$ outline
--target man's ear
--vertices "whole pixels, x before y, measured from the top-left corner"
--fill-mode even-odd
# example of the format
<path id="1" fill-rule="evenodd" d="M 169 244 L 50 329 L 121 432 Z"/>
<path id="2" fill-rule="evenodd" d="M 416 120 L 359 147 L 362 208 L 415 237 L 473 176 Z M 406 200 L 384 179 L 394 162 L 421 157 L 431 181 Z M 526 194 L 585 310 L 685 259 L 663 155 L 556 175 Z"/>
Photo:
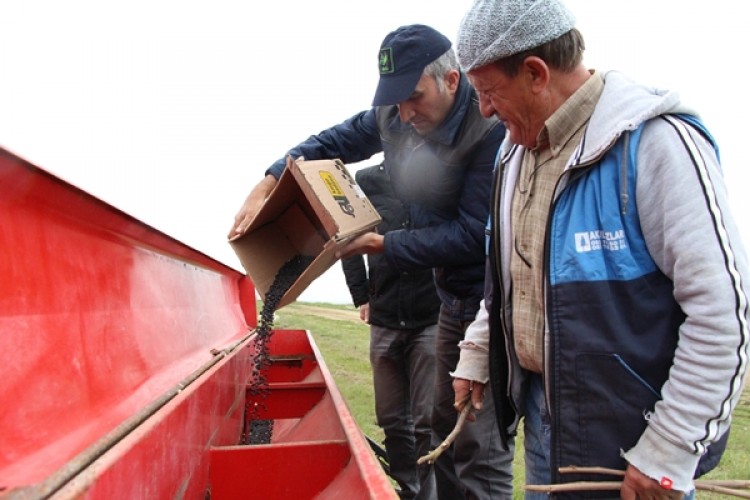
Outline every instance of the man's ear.
<path id="1" fill-rule="evenodd" d="M 547 87 L 550 77 L 550 71 L 547 65 L 541 58 L 534 56 L 529 56 L 522 62 L 522 70 L 525 74 L 532 90 L 538 92 Z"/>
<path id="2" fill-rule="evenodd" d="M 457 69 L 452 69 L 447 72 L 443 77 L 446 85 L 447 90 L 452 94 L 455 94 L 459 84 L 460 80 L 460 73 Z"/>

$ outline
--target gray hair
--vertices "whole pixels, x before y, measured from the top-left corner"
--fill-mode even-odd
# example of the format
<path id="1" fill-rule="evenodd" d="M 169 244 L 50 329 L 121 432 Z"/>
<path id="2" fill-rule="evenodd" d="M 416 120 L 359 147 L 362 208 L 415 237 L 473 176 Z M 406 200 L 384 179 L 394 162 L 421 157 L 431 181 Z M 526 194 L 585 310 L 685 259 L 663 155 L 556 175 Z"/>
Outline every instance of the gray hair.
<path id="1" fill-rule="evenodd" d="M 446 52 L 434 61 L 427 65 L 423 71 L 423 74 L 434 78 L 441 93 L 445 91 L 446 88 L 444 78 L 447 73 L 452 70 L 459 70 L 459 66 L 457 60 L 456 55 L 453 48 L 449 48 Z"/>
<path id="2" fill-rule="evenodd" d="M 493 64 L 508 77 L 515 77 L 526 58 L 533 56 L 539 57 L 550 67 L 565 73 L 571 73 L 582 62 L 585 43 L 582 34 L 574 28 L 563 35 L 537 47 L 527 50 L 496 60 Z"/>

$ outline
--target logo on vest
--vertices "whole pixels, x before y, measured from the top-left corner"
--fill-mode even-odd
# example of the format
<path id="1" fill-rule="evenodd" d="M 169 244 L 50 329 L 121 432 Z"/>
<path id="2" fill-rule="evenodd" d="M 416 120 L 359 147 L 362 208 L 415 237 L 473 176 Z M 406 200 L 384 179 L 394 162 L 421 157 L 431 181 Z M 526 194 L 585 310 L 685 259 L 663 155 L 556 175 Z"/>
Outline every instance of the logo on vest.
<path id="1" fill-rule="evenodd" d="M 578 232 L 574 234 L 576 251 L 579 253 L 604 250 L 611 251 L 619 251 L 627 248 L 627 243 L 623 230 L 609 231 L 598 230 L 592 231 Z"/>

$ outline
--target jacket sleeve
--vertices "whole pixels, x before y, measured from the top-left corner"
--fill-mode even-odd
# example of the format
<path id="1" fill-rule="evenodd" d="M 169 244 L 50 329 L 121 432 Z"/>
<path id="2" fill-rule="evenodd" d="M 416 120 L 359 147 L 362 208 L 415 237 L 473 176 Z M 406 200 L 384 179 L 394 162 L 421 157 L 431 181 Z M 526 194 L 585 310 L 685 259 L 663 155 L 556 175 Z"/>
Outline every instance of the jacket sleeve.
<path id="1" fill-rule="evenodd" d="M 266 172 L 278 179 L 285 168 L 286 157 L 290 156 L 295 159 L 302 157 L 308 160 L 329 159 L 339 159 L 345 163 L 352 163 L 365 160 L 382 151 L 382 146 L 375 116 L 375 108 L 359 113 L 341 123 L 310 137 L 288 151 L 284 157 L 276 161 Z"/>
<path id="2" fill-rule="evenodd" d="M 491 130 L 480 144 L 470 163 L 467 167 L 459 200 L 457 217 L 446 220 L 442 223 L 417 229 L 393 231 L 385 235 L 384 240 L 385 254 L 389 262 L 394 268 L 402 271 L 415 268 L 446 267 L 473 264 L 482 264 L 485 258 L 484 245 L 484 231 L 489 211 L 490 192 L 495 156 L 504 136 L 504 128 L 499 124 Z"/>
<path id="3" fill-rule="evenodd" d="M 364 257 L 360 255 L 352 256 L 341 261 L 346 283 L 349 289 L 352 299 L 354 305 L 358 307 L 369 302 L 369 285 L 367 272 Z"/>
<path id="4" fill-rule="evenodd" d="M 706 447 L 717 440 L 728 430 L 731 412 L 738 402 L 748 361 L 748 295 L 746 287 L 750 280 L 746 255 L 730 210 L 717 156 L 710 142 L 692 127 L 687 127 L 688 136 L 680 139 L 674 126 L 665 119 L 655 119 L 646 125 L 639 145 L 636 196 L 640 221 L 649 251 L 656 264 L 674 282 L 674 296 L 687 318 L 679 328 L 679 340 L 668 379 L 661 390 L 662 398 L 656 405 L 647 427 L 635 447 L 625 453 L 624 457 L 645 474 L 658 480 L 665 476 L 673 480 L 673 488 L 684 491 L 691 489 L 693 472 Z"/>

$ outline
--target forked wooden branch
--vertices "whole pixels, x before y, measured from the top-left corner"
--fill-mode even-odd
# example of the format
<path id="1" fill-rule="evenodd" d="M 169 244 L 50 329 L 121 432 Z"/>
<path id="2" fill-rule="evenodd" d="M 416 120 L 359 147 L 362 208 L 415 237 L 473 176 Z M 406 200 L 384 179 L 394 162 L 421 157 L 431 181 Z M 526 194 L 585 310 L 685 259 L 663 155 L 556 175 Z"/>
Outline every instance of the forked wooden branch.
<path id="1" fill-rule="evenodd" d="M 590 491 L 594 490 L 605 491 L 619 490 L 622 483 L 618 481 L 582 481 L 550 485 L 525 485 L 524 490 L 547 493 L 577 491 Z M 694 480 L 696 489 L 704 491 L 710 491 L 740 498 L 750 498 L 750 492 L 740 491 L 744 489 L 750 489 L 750 481 L 746 480 Z M 601 474 L 624 476 L 625 471 L 600 467 L 589 467 L 569 466 L 559 468 L 560 473 Z"/>
<path id="2" fill-rule="evenodd" d="M 420 465 L 426 463 L 433 464 L 444 451 L 451 446 L 462 429 L 471 410 L 471 402 L 470 404 L 471 392 L 462 401 L 463 407 L 458 416 L 456 424 L 451 432 L 439 446 L 427 454 L 421 457 L 417 460 L 417 464 Z"/>

